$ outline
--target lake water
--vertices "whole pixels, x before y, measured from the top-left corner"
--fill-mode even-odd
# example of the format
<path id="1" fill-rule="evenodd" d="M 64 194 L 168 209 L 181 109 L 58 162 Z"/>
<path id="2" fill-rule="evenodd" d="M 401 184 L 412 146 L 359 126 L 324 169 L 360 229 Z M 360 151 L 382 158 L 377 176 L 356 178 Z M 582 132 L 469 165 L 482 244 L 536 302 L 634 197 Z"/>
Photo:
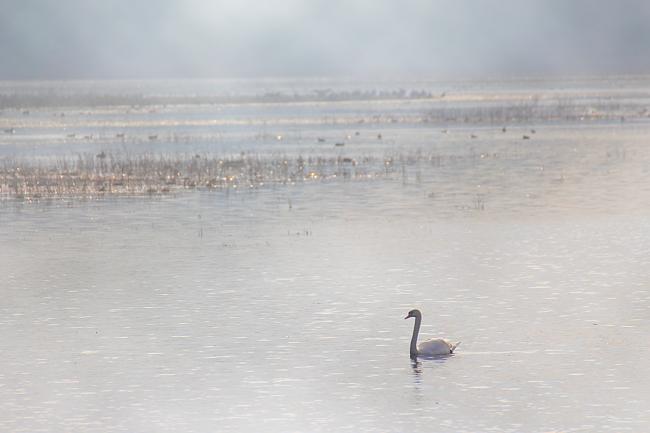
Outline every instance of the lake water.
<path id="1" fill-rule="evenodd" d="M 340 111 L 341 103 L 284 104 L 281 120 L 272 121 L 272 105 L 158 107 L 146 127 L 126 116 L 107 126 L 105 117 L 124 108 L 84 108 L 103 121 L 91 122 L 80 114 L 67 114 L 73 127 L 52 122 L 54 108 L 31 109 L 29 115 L 6 109 L 2 126 L 16 125 L 16 133 L 2 136 L 2 155 L 40 160 L 102 150 L 140 152 L 251 152 L 281 157 L 288 154 L 394 157 L 399 164 L 384 176 L 302 181 L 244 189 L 196 190 L 151 197 L 86 197 L 0 201 L 0 343 L 0 430 L 15 432 L 330 432 L 550 432 L 640 432 L 650 426 L 650 348 L 646 337 L 650 321 L 650 124 L 647 120 L 521 121 L 502 131 L 502 124 L 411 123 L 413 115 L 429 109 L 424 101 L 354 101 L 352 111 Z M 453 357 L 411 360 L 407 351 L 414 322 L 402 319 L 412 307 L 423 310 L 422 338 L 442 336 L 462 342 Z M 188 111 L 209 120 L 215 108 L 234 111 L 226 125 L 190 124 Z M 354 123 L 371 112 L 393 113 L 408 110 L 398 121 Z M 68 140 L 70 128 L 93 135 L 92 139 Z M 114 132 L 126 130 L 130 140 L 114 140 Z M 150 142 L 137 134 L 160 135 L 160 142 Z M 184 140 L 163 139 L 181 130 Z M 266 120 L 242 125 L 241 118 Z M 546 89 L 527 89 L 545 96 Z"/>

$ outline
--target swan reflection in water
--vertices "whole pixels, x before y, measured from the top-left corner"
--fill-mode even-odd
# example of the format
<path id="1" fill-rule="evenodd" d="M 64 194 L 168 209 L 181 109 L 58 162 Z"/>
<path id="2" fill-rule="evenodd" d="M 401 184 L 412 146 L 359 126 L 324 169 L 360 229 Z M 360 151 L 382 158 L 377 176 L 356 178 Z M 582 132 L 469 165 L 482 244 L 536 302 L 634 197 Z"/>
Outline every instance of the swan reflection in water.
<path id="1" fill-rule="evenodd" d="M 427 388 L 427 380 L 425 376 L 425 368 L 430 369 L 428 381 L 430 386 L 437 376 L 433 370 L 447 362 L 453 355 L 445 355 L 447 356 L 425 357 L 412 357 L 410 361 L 412 372 L 411 376 L 413 381 L 412 390 L 410 397 L 416 407 L 430 407 L 430 393 L 424 390 Z M 437 400 L 434 404 L 438 404 Z"/>
<path id="2" fill-rule="evenodd" d="M 422 364 L 424 360 L 427 364 L 436 364 L 440 365 L 445 363 L 455 355 L 450 354 L 449 355 L 427 356 L 417 356 L 411 357 L 411 369 L 412 367 L 414 377 L 419 378 L 422 373 L 424 368 L 426 364 Z"/>

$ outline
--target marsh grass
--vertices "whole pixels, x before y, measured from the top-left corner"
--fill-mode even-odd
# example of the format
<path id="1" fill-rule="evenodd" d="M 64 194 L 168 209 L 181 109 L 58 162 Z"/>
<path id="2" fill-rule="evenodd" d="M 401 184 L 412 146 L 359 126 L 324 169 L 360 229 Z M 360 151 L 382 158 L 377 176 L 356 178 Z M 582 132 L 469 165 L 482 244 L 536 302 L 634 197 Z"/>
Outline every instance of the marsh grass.
<path id="1" fill-rule="evenodd" d="M 357 159 L 332 156 L 307 157 L 267 156 L 243 153 L 236 156 L 222 156 L 202 154 L 147 154 L 111 153 L 103 152 L 96 154 L 85 153 L 71 157 L 44 159 L 6 158 L 0 160 L 0 197 L 26 199 L 80 196 L 165 194 L 194 189 L 216 189 L 256 188 L 271 184 L 287 184 L 299 182 L 341 179 L 352 180 L 387 175 L 391 170 L 377 170 L 372 167 L 383 165 L 381 159 L 366 157 Z"/>
<path id="2" fill-rule="evenodd" d="M 423 152 L 419 150 L 414 152 L 394 153 L 378 156 L 347 157 L 330 155 L 308 156 L 267 155 L 247 153 L 226 156 L 209 154 L 162 154 L 147 153 L 141 154 L 101 152 L 97 154 L 85 153 L 67 157 L 51 158 L 0 158 L 0 199 L 31 199 L 65 197 L 88 197 L 108 195 L 122 196 L 127 195 L 139 196 L 176 193 L 181 191 L 200 189 L 209 190 L 248 189 L 274 185 L 283 185 L 307 182 L 356 181 L 378 179 L 397 179 L 406 184 L 411 181 L 421 183 L 421 170 L 424 165 L 435 168 L 468 160 L 482 161 L 484 155 L 472 154 L 463 156 Z"/>

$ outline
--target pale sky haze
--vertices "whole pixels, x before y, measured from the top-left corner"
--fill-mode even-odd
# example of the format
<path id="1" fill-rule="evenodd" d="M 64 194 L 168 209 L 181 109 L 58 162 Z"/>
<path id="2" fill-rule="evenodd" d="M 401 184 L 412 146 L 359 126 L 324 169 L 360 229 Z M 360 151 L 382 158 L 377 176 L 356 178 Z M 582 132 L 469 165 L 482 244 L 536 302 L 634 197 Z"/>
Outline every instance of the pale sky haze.
<path id="1" fill-rule="evenodd" d="M 340 0 L 216 0 L 0 0 L 0 54 L 0 79 L 83 79 L 297 77 L 324 76 L 361 78 L 412 77 L 435 79 L 566 75 L 650 74 L 650 2 L 643 0 L 408 0 L 404 1 Z"/>

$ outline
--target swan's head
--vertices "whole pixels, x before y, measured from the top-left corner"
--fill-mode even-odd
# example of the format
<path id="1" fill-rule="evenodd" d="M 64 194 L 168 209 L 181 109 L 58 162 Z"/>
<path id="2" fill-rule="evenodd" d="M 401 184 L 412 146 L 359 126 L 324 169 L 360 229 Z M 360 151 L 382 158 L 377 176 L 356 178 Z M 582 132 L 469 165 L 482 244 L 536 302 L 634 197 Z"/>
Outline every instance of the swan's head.
<path id="1" fill-rule="evenodd" d="M 418 310 L 416 309 L 412 309 L 414 310 L 409 311 L 406 317 L 404 318 L 406 319 L 414 317 L 421 317 L 421 312 Z"/>

